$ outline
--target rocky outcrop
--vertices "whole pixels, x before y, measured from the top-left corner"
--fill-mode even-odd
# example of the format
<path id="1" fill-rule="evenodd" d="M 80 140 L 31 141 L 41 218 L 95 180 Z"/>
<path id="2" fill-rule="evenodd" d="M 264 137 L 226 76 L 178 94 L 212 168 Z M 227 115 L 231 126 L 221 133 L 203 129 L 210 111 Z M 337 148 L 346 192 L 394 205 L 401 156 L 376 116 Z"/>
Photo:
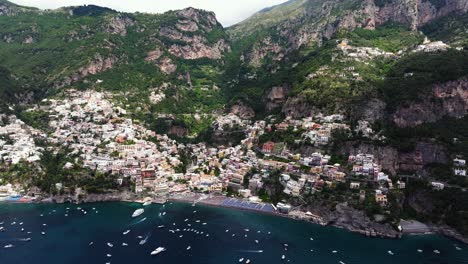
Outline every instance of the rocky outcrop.
<path id="1" fill-rule="evenodd" d="M 236 103 L 230 107 L 230 113 L 232 113 L 238 116 L 243 119 L 250 119 L 254 117 L 255 117 L 255 113 L 253 109 L 242 102 L 238 102 Z"/>
<path id="2" fill-rule="evenodd" d="M 400 127 L 412 127 L 429 122 L 435 122 L 447 116 L 458 118 L 460 118 L 466 115 L 468 108 L 468 78 L 464 78 L 459 80 L 447 82 L 448 83 L 434 85 L 430 94 L 422 98 L 417 102 L 408 103 L 404 106 L 399 106 L 392 116 L 393 122 Z"/>
<path id="3" fill-rule="evenodd" d="M 185 127 L 180 126 L 176 125 L 172 125 L 169 130 L 169 134 L 174 135 L 176 135 L 178 137 L 185 137 L 188 133 L 189 132 L 187 128 Z"/>
<path id="4" fill-rule="evenodd" d="M 179 20 L 177 24 L 176 23 L 176 28 L 181 31 L 190 32 L 194 32 L 198 30 L 199 30 L 199 28 L 196 22 L 189 20 Z"/>
<path id="5" fill-rule="evenodd" d="M 159 35 L 172 41 L 166 43 L 166 47 L 171 54 L 177 57 L 190 60 L 205 58 L 218 60 L 222 58 L 224 52 L 230 52 L 230 47 L 227 41 L 222 38 L 209 40 L 207 35 L 216 27 L 221 28 L 216 19 L 214 13 L 210 12 L 202 11 L 191 8 L 189 8 L 175 12 L 179 19 L 175 25 L 162 27 L 159 31 Z"/>
<path id="6" fill-rule="evenodd" d="M 217 19 L 216 18 L 215 13 L 206 11 L 202 11 L 191 7 L 185 9 L 177 11 L 176 14 L 180 17 L 184 19 L 193 21 L 197 23 L 198 24 L 202 24 L 203 28 L 206 29 L 211 30 L 212 27 L 218 25 Z"/>
<path id="7" fill-rule="evenodd" d="M 181 58 L 190 60 L 203 58 L 216 59 L 221 59 L 224 52 L 230 51 L 230 47 L 224 40 L 220 40 L 213 45 L 208 45 L 207 40 L 203 37 L 199 36 L 195 36 L 190 42 L 189 44 L 185 45 L 174 44 L 170 46 L 169 51 L 173 55 Z"/>
<path id="8" fill-rule="evenodd" d="M 357 210 L 347 205 L 347 203 L 342 203 L 335 206 L 336 210 L 329 213 L 328 216 L 328 221 L 333 225 L 339 227 L 344 228 L 351 231 L 360 233 L 367 236 L 376 237 L 386 237 L 397 238 L 401 235 L 389 224 L 384 224 L 374 221 L 367 216 L 363 211 Z"/>
<path id="9" fill-rule="evenodd" d="M 266 103 L 266 108 L 269 112 L 270 111 L 276 108 L 280 107 L 286 102 L 288 93 L 289 93 L 290 87 L 288 84 L 283 84 L 282 86 L 278 86 L 272 87 L 268 94 L 267 94 L 265 99 Z"/>
<path id="10" fill-rule="evenodd" d="M 131 18 L 120 15 L 119 15 L 112 17 L 106 26 L 105 29 L 106 32 L 112 34 L 117 34 L 122 36 L 126 36 L 128 27 L 135 25 L 135 21 Z"/>
<path id="11" fill-rule="evenodd" d="M 389 172 L 390 174 L 395 175 L 399 171 L 414 173 L 422 172 L 425 166 L 434 163 L 438 163 L 447 164 L 449 161 L 448 153 L 444 146 L 429 142 L 420 142 L 416 143 L 415 148 L 408 152 L 398 151 L 397 149 L 390 146 L 380 146 L 358 142 L 349 142 L 340 147 L 339 153 L 346 156 L 349 155 L 355 155 L 361 153 L 368 153 L 374 155 L 377 162 L 382 165 L 382 169 Z"/>
<path id="12" fill-rule="evenodd" d="M 118 61 L 118 58 L 112 55 L 112 56 L 105 58 L 103 58 L 99 53 L 94 56 L 94 58 L 88 65 L 81 68 L 78 71 L 72 78 L 72 82 L 77 81 L 89 75 L 93 75 L 107 70 L 113 68 L 114 64 Z"/>
<path id="13" fill-rule="evenodd" d="M 250 65 L 251 65 L 255 67 L 260 67 L 262 64 L 263 60 L 266 56 L 270 54 L 272 57 L 273 61 L 280 61 L 284 58 L 284 54 L 283 49 L 278 43 L 274 43 L 269 36 L 268 38 L 263 39 L 260 43 L 256 45 L 253 49 L 247 56 Z"/>
<path id="14" fill-rule="evenodd" d="M 367 121 L 371 123 L 373 123 L 378 120 L 382 120 L 384 118 L 385 114 L 386 103 L 379 99 L 375 98 L 374 98 L 367 101 L 362 105 L 357 106 L 357 108 L 354 114 L 353 118 L 357 120 L 362 120 Z"/>
<path id="15" fill-rule="evenodd" d="M 156 61 L 157 60 L 163 55 L 163 51 L 159 49 L 154 49 L 156 50 L 149 51 L 147 54 L 147 58 L 146 56 L 145 61 L 152 62 Z"/>
<path id="16" fill-rule="evenodd" d="M 177 65 L 174 64 L 170 58 L 166 57 L 167 58 L 160 59 L 162 60 L 158 63 L 160 71 L 166 74 L 170 74 L 176 71 L 177 69 Z"/>

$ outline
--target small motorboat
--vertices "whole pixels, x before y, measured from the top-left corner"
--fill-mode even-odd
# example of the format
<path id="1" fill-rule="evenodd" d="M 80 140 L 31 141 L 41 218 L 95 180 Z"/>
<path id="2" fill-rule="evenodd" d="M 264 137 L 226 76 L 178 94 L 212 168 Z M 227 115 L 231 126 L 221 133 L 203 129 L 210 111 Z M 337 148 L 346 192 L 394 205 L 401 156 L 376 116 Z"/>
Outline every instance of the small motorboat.
<path id="1" fill-rule="evenodd" d="M 113 244 L 111 243 L 107 243 L 108 248 L 109 247 L 113 247 Z"/>
<path id="2" fill-rule="evenodd" d="M 188 246 L 186 250 L 190 250 L 191 248 L 191 246 Z"/>
<path id="3" fill-rule="evenodd" d="M 389 250 L 388 253 L 388 254 L 393 255 L 395 254 L 393 252 Z"/>
<path id="4" fill-rule="evenodd" d="M 441 251 L 437 250 L 432 251 L 436 254 L 440 254 L 440 252 Z"/>
<path id="5" fill-rule="evenodd" d="M 152 256 L 156 255 L 164 251 L 165 251 L 167 250 L 163 247 L 159 247 L 157 248 L 153 251 L 151 253 Z"/>
<path id="6" fill-rule="evenodd" d="M 240 263 L 244 261 L 244 258 L 240 258 L 239 260 L 239 264 Z"/>
<path id="7" fill-rule="evenodd" d="M 130 231 L 131 230 L 127 230 L 123 232 L 123 235 L 127 235 Z"/>
<path id="8" fill-rule="evenodd" d="M 144 213 L 144 209 L 140 208 L 140 209 L 135 210 L 133 214 L 132 215 L 133 218 L 137 217 Z"/>
<path id="9" fill-rule="evenodd" d="M 4 248 L 11 248 L 14 246 L 11 244 L 7 244 L 9 245 L 5 245 Z"/>

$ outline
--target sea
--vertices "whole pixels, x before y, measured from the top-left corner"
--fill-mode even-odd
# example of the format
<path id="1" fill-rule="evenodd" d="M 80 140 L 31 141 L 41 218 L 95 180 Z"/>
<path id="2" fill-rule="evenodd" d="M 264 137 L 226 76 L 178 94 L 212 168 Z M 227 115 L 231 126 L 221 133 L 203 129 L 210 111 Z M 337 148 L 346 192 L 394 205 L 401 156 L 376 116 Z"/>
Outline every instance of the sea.
<path id="1" fill-rule="evenodd" d="M 449 264 L 468 263 L 468 247 L 457 241 L 438 235 L 421 235 L 405 236 L 401 239 L 368 238 L 364 236 L 333 227 L 327 227 L 277 216 L 233 209 L 169 202 L 164 205 L 152 205 L 144 206 L 134 203 L 111 202 L 76 205 L 72 204 L 0 204 L 0 234 L 0 264 L 40 263 L 49 264 L 87 263 L 114 264 L 169 263 L 217 264 L 230 263 L 301 263 L 305 264 L 348 263 L 364 264 L 445 263 Z M 144 213 L 136 217 L 132 217 L 133 212 L 140 208 L 144 208 Z M 150 253 L 160 246 L 167 249 L 156 255 Z"/>

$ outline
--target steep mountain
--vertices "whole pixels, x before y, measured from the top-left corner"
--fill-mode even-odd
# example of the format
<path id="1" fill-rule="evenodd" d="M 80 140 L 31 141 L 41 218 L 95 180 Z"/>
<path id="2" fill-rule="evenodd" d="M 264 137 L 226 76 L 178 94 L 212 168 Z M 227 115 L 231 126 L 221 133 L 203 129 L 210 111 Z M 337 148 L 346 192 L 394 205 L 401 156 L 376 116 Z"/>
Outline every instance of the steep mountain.
<path id="1" fill-rule="evenodd" d="M 91 88 L 124 91 L 137 101 L 145 100 L 141 102 L 150 105 L 149 94 L 169 87 L 163 83 L 168 83 L 172 86 L 179 86 L 212 90 L 225 53 L 231 50 L 223 28 L 216 19 L 214 13 L 190 8 L 157 15 L 136 13 L 134 14 L 120 13 L 110 9 L 91 5 L 85 6 L 60 8 L 56 10 L 41 10 L 24 8 L 3 0 L 0 4 L 0 57 L 1 65 L 10 71 L 27 85 L 41 86 L 44 91 L 52 92 L 64 87 Z"/>
<path id="2" fill-rule="evenodd" d="M 375 97 L 381 101 L 383 96 L 381 90 L 389 85 L 382 82 L 382 76 L 389 74 L 388 70 L 401 59 L 410 56 L 416 56 L 413 52 L 423 41 L 427 35 L 432 40 L 443 40 L 460 52 L 465 45 L 467 2 L 462 0 L 422 1 L 411 0 L 367 1 L 347 0 L 340 1 L 296 0 L 262 10 L 250 18 L 228 29 L 229 34 L 233 40 L 233 49 L 227 78 L 229 99 L 246 101 L 258 111 L 270 111 L 280 108 L 283 113 L 294 115 L 308 115 L 313 108 L 326 108 L 332 112 L 347 106 L 356 107 L 363 98 Z M 462 69 L 457 76 L 451 75 L 453 80 L 466 74 Z M 456 56 L 448 58 L 458 60 Z M 439 80 L 433 78 L 434 84 Z"/>

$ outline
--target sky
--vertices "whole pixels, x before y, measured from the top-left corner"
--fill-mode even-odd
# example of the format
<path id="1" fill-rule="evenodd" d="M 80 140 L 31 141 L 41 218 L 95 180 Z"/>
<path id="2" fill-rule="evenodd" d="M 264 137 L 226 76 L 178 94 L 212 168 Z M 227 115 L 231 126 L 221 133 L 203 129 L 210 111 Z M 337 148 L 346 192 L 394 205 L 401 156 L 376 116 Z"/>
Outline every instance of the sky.
<path id="1" fill-rule="evenodd" d="M 42 9 L 53 9 L 65 6 L 72 6 L 88 4 L 92 4 L 107 7 L 124 12 L 132 12 L 161 13 L 170 10 L 182 9 L 188 7 L 194 7 L 215 12 L 218 20 L 222 25 L 226 27 L 242 21 L 263 8 L 286 2 L 286 0 L 10 0 L 10 1 L 21 5 L 41 8 Z"/>

